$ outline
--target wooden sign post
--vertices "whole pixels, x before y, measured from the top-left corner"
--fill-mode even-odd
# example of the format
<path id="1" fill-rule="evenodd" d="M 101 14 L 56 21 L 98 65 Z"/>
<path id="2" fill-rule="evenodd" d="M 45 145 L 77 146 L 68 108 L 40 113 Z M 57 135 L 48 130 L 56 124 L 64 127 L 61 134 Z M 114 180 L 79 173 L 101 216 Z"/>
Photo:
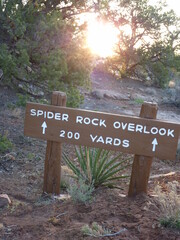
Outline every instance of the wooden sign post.
<path id="1" fill-rule="evenodd" d="M 60 159 L 60 147 L 59 143 L 64 142 L 72 144 L 106 149 L 128 153 L 132 153 L 141 156 L 146 156 L 137 161 L 135 160 L 133 166 L 133 170 L 129 192 L 129 196 L 136 194 L 141 189 L 146 192 L 146 187 L 141 187 L 138 183 L 138 176 L 142 176 L 141 180 L 145 181 L 146 186 L 149 176 L 151 162 L 153 157 L 157 157 L 161 159 L 175 159 L 180 129 L 180 124 L 161 121 L 155 119 L 157 111 L 157 106 L 150 104 L 143 104 L 140 117 L 125 116 L 121 115 L 105 113 L 62 107 L 65 106 L 65 94 L 62 100 L 62 96 L 58 95 L 61 100 L 55 100 L 55 105 L 60 104 L 61 106 L 45 105 L 33 103 L 27 103 L 26 110 L 24 131 L 24 135 L 54 142 L 52 143 L 48 143 L 46 155 L 45 168 L 44 191 L 48 192 L 59 193 L 57 181 L 60 183 L 59 175 L 56 175 L 56 170 L 59 171 L 59 164 L 57 159 Z M 143 175 L 144 169 L 149 169 L 145 175 Z M 139 164 L 144 167 L 139 168 Z M 136 171 L 139 171 L 137 175 Z"/>
<path id="2" fill-rule="evenodd" d="M 46 154 L 45 158 L 44 173 L 44 181 L 43 192 L 49 193 L 60 194 L 60 182 L 61 166 L 61 162 L 62 148 L 61 143 L 53 141 L 47 141 Z M 61 92 L 53 92 L 51 102 L 52 105 L 57 106 L 66 106 L 66 94 Z M 46 123 L 43 123 L 42 126 L 44 132 L 47 127 Z"/>
<path id="3" fill-rule="evenodd" d="M 152 157 L 135 155 L 133 163 L 131 176 L 128 194 L 129 197 L 131 197 L 141 193 L 147 193 L 148 182 L 150 174 L 151 167 L 153 159 Z M 157 108 L 157 104 L 147 103 L 143 103 L 142 107 L 141 108 L 140 117 L 145 118 L 152 119 L 156 119 L 158 107 Z"/>

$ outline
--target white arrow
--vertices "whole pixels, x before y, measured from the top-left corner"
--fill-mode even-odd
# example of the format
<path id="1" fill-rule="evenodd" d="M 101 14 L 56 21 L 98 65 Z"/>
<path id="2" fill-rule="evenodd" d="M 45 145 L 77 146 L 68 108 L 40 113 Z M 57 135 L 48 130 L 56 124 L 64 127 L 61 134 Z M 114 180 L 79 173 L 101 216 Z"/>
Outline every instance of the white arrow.
<path id="1" fill-rule="evenodd" d="M 155 152 L 156 146 L 157 145 L 158 145 L 157 139 L 155 138 L 152 142 L 153 146 L 152 151 Z"/>
<path id="2" fill-rule="evenodd" d="M 45 131 L 47 127 L 46 121 L 45 123 L 45 120 L 41 126 L 43 128 L 42 133 L 43 134 L 45 134 Z"/>

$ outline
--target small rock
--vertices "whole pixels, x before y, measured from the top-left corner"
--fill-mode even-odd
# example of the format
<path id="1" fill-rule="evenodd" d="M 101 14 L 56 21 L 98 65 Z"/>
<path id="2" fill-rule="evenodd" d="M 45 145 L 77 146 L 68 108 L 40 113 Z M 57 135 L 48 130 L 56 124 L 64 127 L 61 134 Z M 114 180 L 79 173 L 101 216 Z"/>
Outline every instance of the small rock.
<path id="1" fill-rule="evenodd" d="M 27 71 L 28 73 L 32 73 L 34 71 L 30 68 L 32 67 L 26 66 Z"/>
<path id="2" fill-rule="evenodd" d="M 112 93 L 109 95 L 109 99 L 110 98 L 118 100 L 130 100 L 130 95 L 128 94 L 116 93 Z"/>
<path id="3" fill-rule="evenodd" d="M 169 88 L 175 88 L 175 84 L 176 85 L 174 80 L 171 80 L 168 85 Z"/>
<path id="4" fill-rule="evenodd" d="M 9 205 L 8 199 L 5 198 L 0 196 L 0 209 L 5 207 Z"/>
<path id="5" fill-rule="evenodd" d="M 146 81 L 151 81 L 151 79 L 148 75 L 146 78 Z"/>
<path id="6" fill-rule="evenodd" d="M 121 193 L 117 196 L 123 197 L 123 198 L 127 196 L 125 194 L 121 194 Z"/>
<path id="7" fill-rule="evenodd" d="M 116 100 L 129 100 L 130 98 L 129 94 L 117 93 L 118 92 L 103 90 L 98 89 L 92 92 L 92 96 L 96 97 L 98 99 L 106 98 Z"/>
<path id="8" fill-rule="evenodd" d="M 149 87 L 145 89 L 145 93 L 151 95 L 155 96 L 157 92 L 154 88 L 149 88 Z"/>
<path id="9" fill-rule="evenodd" d="M 10 204 L 12 203 L 8 195 L 6 194 L 0 194 L 0 208 L 2 208 L 8 205 L 12 205 Z"/>
<path id="10" fill-rule="evenodd" d="M 110 92 L 108 92 L 108 91 L 104 93 L 104 97 L 110 99 L 114 99 L 115 100 L 116 99 L 116 95 L 114 93 Z"/>
<path id="11" fill-rule="evenodd" d="M 94 90 L 96 91 L 92 91 L 91 95 L 92 93 L 92 97 L 93 96 L 97 98 L 97 99 L 101 99 L 104 98 L 104 91 L 98 90 Z"/>

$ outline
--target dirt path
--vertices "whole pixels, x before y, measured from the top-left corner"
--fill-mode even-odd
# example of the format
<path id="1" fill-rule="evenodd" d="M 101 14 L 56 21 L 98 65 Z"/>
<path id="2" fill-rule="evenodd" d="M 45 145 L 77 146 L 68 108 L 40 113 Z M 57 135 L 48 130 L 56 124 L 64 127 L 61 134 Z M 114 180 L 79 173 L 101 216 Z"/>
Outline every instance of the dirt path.
<path id="1" fill-rule="evenodd" d="M 140 111 L 141 105 L 143 101 L 154 102 L 158 104 L 158 113 L 157 118 L 160 119 L 175 122 L 180 122 L 180 108 L 178 108 L 172 104 L 165 104 L 168 100 L 168 96 L 165 90 L 157 88 L 151 87 L 147 87 L 143 82 L 136 80 L 129 79 L 117 80 L 110 75 L 99 72 L 94 71 L 91 76 L 92 82 L 92 91 L 85 94 L 85 101 L 82 107 L 87 109 L 96 110 L 115 113 L 121 114 L 138 116 Z"/>

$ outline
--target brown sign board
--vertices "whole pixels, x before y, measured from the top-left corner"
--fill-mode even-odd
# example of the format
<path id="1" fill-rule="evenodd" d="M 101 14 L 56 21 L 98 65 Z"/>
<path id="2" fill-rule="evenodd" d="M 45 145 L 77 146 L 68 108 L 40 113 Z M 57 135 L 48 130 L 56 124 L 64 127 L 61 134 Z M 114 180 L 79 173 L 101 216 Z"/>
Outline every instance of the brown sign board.
<path id="1" fill-rule="evenodd" d="M 25 119 L 24 134 L 27 136 L 58 142 L 64 142 L 76 145 L 80 145 L 117 151 L 152 157 L 157 157 L 161 159 L 175 159 L 175 158 L 180 130 L 180 124 L 144 118 L 97 112 L 49 105 L 45 105 L 33 103 L 27 103 L 26 110 Z"/>

